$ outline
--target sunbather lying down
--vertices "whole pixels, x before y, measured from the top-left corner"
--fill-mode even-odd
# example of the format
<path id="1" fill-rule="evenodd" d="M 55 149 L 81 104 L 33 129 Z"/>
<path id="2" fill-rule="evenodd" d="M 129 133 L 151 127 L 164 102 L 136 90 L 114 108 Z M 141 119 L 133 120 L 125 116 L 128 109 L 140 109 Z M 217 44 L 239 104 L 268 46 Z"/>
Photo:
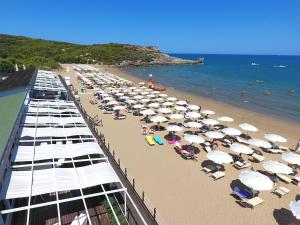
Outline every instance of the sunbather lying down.
<path id="1" fill-rule="evenodd" d="M 195 154 L 193 150 L 193 148 L 188 148 L 190 147 L 189 145 L 185 145 L 181 146 L 179 142 L 176 143 L 174 148 L 176 152 L 182 156 L 182 157 L 186 159 L 190 159 L 197 160 L 197 156 Z"/>

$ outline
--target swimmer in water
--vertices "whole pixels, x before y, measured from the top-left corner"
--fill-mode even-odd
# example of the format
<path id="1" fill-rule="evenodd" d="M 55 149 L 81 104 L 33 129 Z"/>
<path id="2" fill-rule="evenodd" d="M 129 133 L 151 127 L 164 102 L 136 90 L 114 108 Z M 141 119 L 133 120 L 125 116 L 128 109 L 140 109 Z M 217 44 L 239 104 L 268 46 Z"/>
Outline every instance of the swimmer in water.
<path id="1" fill-rule="evenodd" d="M 245 90 L 244 92 L 243 90 L 240 94 L 240 97 L 243 98 L 246 94 Z"/>
<path id="2" fill-rule="evenodd" d="M 292 96 L 293 94 L 294 96 L 295 91 L 293 89 L 289 89 L 288 91 L 288 95 Z"/>

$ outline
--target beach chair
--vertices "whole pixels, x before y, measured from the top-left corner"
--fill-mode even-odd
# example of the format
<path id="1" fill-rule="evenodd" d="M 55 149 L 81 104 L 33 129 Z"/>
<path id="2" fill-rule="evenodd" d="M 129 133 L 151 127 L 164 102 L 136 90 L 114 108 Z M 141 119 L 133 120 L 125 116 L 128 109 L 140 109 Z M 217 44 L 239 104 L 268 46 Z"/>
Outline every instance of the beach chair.
<path id="1" fill-rule="evenodd" d="M 202 167 L 202 169 L 201 170 L 208 174 L 209 173 L 213 172 L 212 171 L 210 168 L 206 167 Z"/>
<path id="2" fill-rule="evenodd" d="M 212 148 L 209 146 L 205 146 L 204 148 L 206 152 L 208 152 L 212 151 Z"/>
<path id="3" fill-rule="evenodd" d="M 273 193 L 279 196 L 280 198 L 288 194 L 290 191 L 288 188 L 281 186 L 272 191 L 272 193 Z"/>
<path id="4" fill-rule="evenodd" d="M 296 177 L 292 178 L 292 183 L 296 185 L 300 185 L 300 177 Z"/>
<path id="5" fill-rule="evenodd" d="M 245 207 L 250 207 L 252 209 L 258 205 L 262 204 L 263 203 L 263 199 L 262 199 L 259 197 L 253 197 L 255 198 L 247 199 L 242 199 L 240 202 L 241 205 Z"/>
<path id="6" fill-rule="evenodd" d="M 150 146 L 154 146 L 155 144 L 154 139 L 153 141 L 153 137 L 148 135 L 148 136 L 145 137 L 146 140 Z"/>
<path id="7" fill-rule="evenodd" d="M 155 136 L 154 138 L 155 142 L 159 144 L 160 145 L 164 145 L 164 141 L 158 136 Z"/>
<path id="8" fill-rule="evenodd" d="M 80 215 L 75 217 L 71 224 L 72 225 L 87 225 L 88 219 L 87 221 L 87 216 L 85 214 L 81 213 Z"/>
<path id="9" fill-rule="evenodd" d="M 287 147 L 283 146 L 278 146 L 279 148 L 280 149 L 284 151 L 288 151 L 291 150 Z"/>
<path id="10" fill-rule="evenodd" d="M 276 174 L 278 178 L 282 181 L 286 183 L 291 183 L 292 182 L 292 178 L 291 180 L 288 176 L 281 174 Z"/>
<path id="11" fill-rule="evenodd" d="M 209 176 L 211 177 L 215 180 L 217 180 L 223 178 L 225 176 L 225 172 L 221 171 L 216 171 L 218 172 L 215 172 Z"/>
<path id="12" fill-rule="evenodd" d="M 248 141 L 245 139 L 238 136 L 236 138 L 238 142 L 248 145 L 249 145 Z"/>
<path id="13" fill-rule="evenodd" d="M 248 162 L 245 162 L 235 161 L 233 165 L 234 165 L 235 168 L 240 169 L 244 169 L 249 167 L 252 165 Z"/>
<path id="14" fill-rule="evenodd" d="M 283 150 L 279 149 L 267 148 L 269 149 L 265 149 L 266 152 L 276 154 L 280 154 L 284 152 Z"/>
<path id="15" fill-rule="evenodd" d="M 254 153 L 252 154 L 253 160 L 254 161 L 261 162 L 265 160 L 265 157 L 256 153 Z"/>

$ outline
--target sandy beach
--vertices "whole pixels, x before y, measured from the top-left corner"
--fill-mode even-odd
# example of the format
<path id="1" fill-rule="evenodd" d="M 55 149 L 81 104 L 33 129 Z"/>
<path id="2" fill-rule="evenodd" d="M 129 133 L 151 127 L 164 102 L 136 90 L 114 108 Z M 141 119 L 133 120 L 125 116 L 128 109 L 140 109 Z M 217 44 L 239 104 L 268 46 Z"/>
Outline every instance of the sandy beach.
<path id="1" fill-rule="evenodd" d="M 127 168 L 129 177 L 134 178 L 137 184 L 145 193 L 147 200 L 151 202 L 152 206 L 157 208 L 157 212 L 165 224 L 174 225 L 196 225 L 200 224 L 223 225 L 240 225 L 244 224 L 251 225 L 257 224 L 264 225 L 281 224 L 279 225 L 300 224 L 292 215 L 288 208 L 289 202 L 295 199 L 300 188 L 292 184 L 286 184 L 280 181 L 279 185 L 291 189 L 290 193 L 282 198 L 277 197 L 269 191 L 262 191 L 259 195 L 265 202 L 253 210 L 241 207 L 231 195 L 231 185 L 238 177 L 241 171 L 236 169 L 231 165 L 225 165 L 226 176 L 216 182 L 201 170 L 201 164 L 206 158 L 206 153 L 200 146 L 200 152 L 198 156 L 198 161 L 184 160 L 174 150 L 172 145 L 166 144 L 162 146 L 149 146 L 141 132 L 139 117 L 127 113 L 127 118 L 121 121 L 113 119 L 111 114 L 103 114 L 96 106 L 89 103 L 90 99 L 94 99 L 92 90 L 87 92 L 80 94 L 80 101 L 90 116 L 98 115 L 103 121 L 103 127 L 98 128 L 105 136 L 110 145 L 115 151 L 116 157 L 120 159 L 122 168 Z M 167 88 L 166 94 L 183 100 L 188 99 L 190 103 L 202 105 L 202 109 L 210 109 L 217 113 L 210 118 L 216 118 L 220 116 L 230 116 L 236 120 L 228 126 L 238 128 L 239 124 L 247 122 L 256 126 L 260 131 L 251 134 L 252 137 L 263 138 L 264 133 L 276 133 L 288 138 L 288 142 L 281 145 L 294 148 L 297 141 L 300 137 L 300 124 L 282 120 L 258 113 L 250 111 L 210 99 L 179 91 L 171 88 Z M 135 82 L 139 82 L 140 80 L 116 68 L 95 66 L 101 71 L 106 71 Z M 72 69 L 68 72 L 63 68 L 58 74 L 71 77 L 71 83 L 78 91 L 80 86 L 76 74 Z M 280 161 L 282 155 L 263 153 L 266 158 Z M 253 163 L 255 169 L 262 169 L 261 163 Z M 162 137 L 168 133 L 163 131 L 154 133 Z M 221 150 L 231 152 L 228 148 L 219 145 Z M 62 65 L 65 67 L 74 65 Z"/>

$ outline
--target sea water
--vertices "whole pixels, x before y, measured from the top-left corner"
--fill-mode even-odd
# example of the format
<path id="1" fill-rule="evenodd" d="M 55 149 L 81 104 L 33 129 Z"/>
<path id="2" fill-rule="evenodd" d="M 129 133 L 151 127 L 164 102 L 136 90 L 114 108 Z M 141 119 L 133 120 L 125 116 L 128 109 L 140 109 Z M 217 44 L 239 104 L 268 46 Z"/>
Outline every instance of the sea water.
<path id="1" fill-rule="evenodd" d="M 204 57 L 204 65 L 183 65 L 161 66 L 135 67 L 131 67 L 124 69 L 129 73 L 139 78 L 148 79 L 148 75 L 152 74 L 158 82 L 162 85 L 208 97 L 251 110 L 260 112 L 283 118 L 300 122 L 300 56 L 286 56 L 230 55 L 182 54 L 172 54 L 178 57 L 189 59 L 196 59 L 200 57 Z"/>

